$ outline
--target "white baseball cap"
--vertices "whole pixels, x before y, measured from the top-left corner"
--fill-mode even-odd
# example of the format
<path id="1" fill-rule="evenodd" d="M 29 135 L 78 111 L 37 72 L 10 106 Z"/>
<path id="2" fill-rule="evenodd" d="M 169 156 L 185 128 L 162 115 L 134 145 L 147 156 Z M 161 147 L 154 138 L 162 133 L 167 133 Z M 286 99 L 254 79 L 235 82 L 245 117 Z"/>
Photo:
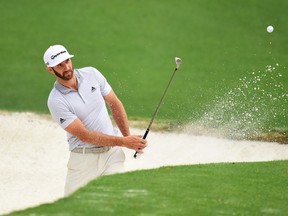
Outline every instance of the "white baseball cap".
<path id="1" fill-rule="evenodd" d="M 53 45 L 48 48 L 44 54 L 43 59 L 45 64 L 49 67 L 53 67 L 66 60 L 67 59 L 74 57 L 74 55 L 70 55 L 66 48 L 64 46 L 60 45 Z"/>

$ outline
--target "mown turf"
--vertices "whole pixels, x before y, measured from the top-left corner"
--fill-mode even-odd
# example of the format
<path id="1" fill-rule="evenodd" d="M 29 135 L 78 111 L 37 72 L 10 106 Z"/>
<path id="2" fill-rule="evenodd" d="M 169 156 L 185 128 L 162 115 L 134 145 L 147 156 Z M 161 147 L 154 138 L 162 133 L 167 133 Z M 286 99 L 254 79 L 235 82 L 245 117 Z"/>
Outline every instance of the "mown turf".
<path id="1" fill-rule="evenodd" d="M 11 216 L 28 215 L 139 215 L 262 215 L 286 215 L 288 211 L 287 201 L 288 199 L 287 179 L 288 169 L 288 161 L 276 161 L 274 162 L 240 163 L 232 163 L 167 167 L 151 170 L 141 171 L 102 177 L 92 182 L 68 198 L 60 200 L 53 204 L 42 205 L 38 207 L 10 214 Z"/>
<path id="2" fill-rule="evenodd" d="M 0 21 L 1 25 L 0 48 L 1 65 L 0 72 L 0 110 L 47 112 L 46 100 L 54 81 L 53 77 L 46 72 L 42 60 L 42 55 L 50 44 L 62 43 L 76 56 L 73 60 L 75 67 L 93 65 L 103 72 L 123 102 L 130 118 L 150 118 L 174 68 L 174 56 L 182 57 L 183 62 L 157 118 L 187 123 L 200 120 L 206 126 L 231 128 L 241 133 L 256 127 L 279 131 L 287 131 L 288 82 L 287 69 L 287 11 L 288 2 L 283 0 L 183 0 L 179 1 L 167 0 L 127 0 L 119 1 L 77 0 L 48 1 L 26 0 L 2 0 L 0 4 Z M 287 173 L 287 162 L 271 162 L 273 163 L 204 165 L 188 167 L 172 167 L 101 178 L 69 199 L 62 200 L 53 205 L 45 205 L 16 215 L 58 215 L 108 214 L 123 215 L 272 215 L 285 215 L 287 211 L 287 184 L 285 180 Z M 266 32 L 267 25 L 273 25 L 275 30 L 271 35 Z M 277 68 L 271 72 L 267 70 L 267 65 Z M 262 74 L 267 75 L 264 81 Z"/>
<path id="3" fill-rule="evenodd" d="M 123 102 L 130 118 L 150 118 L 166 86 L 175 65 L 173 57 L 178 56 L 183 59 L 183 64 L 175 78 L 157 118 L 172 120 L 176 122 L 194 122 L 210 111 L 216 108 L 227 99 L 225 95 L 234 89 L 242 88 L 240 79 L 246 77 L 253 78 L 253 72 L 265 73 L 266 66 L 279 64 L 276 73 L 269 75 L 272 80 L 279 72 L 283 76 L 278 79 L 273 92 L 264 82 L 256 83 L 271 97 L 253 98 L 255 85 L 249 85 L 248 94 L 244 97 L 229 98 L 245 105 L 245 101 L 249 101 L 249 106 L 238 107 L 231 115 L 237 120 L 242 118 L 240 112 L 256 107 L 262 107 L 254 117 L 256 119 L 267 114 L 261 121 L 260 126 L 270 129 L 287 128 L 287 113 L 284 108 L 288 106 L 287 91 L 288 81 L 286 56 L 288 32 L 286 27 L 288 2 L 281 0 L 238 0 L 234 1 L 220 0 L 182 0 L 178 2 L 171 0 L 129 0 L 119 1 L 115 0 L 103 1 L 84 0 L 80 1 L 62 0 L 64 1 L 10 0 L 0 2 L 1 22 L 0 50 L 1 62 L 0 84 L 2 88 L 0 95 L 0 109 L 43 112 L 47 112 L 46 100 L 55 78 L 45 72 L 42 56 L 47 47 L 52 44 L 62 43 L 76 56 L 73 60 L 75 67 L 93 65 L 103 72 Z M 270 35 L 266 30 L 267 25 L 273 25 L 275 30 Z M 249 120 L 243 124 L 249 124 Z"/>

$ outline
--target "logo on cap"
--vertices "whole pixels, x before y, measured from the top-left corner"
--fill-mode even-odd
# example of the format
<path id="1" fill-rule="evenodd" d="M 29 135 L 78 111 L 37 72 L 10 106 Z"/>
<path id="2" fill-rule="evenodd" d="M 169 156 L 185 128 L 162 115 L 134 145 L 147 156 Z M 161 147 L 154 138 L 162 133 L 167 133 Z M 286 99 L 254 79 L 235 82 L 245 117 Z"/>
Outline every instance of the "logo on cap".
<path id="1" fill-rule="evenodd" d="M 57 55 L 52 55 L 51 58 L 52 60 L 56 58 L 58 56 L 62 54 L 68 52 L 66 51 L 60 51 L 62 52 L 55 54 Z"/>

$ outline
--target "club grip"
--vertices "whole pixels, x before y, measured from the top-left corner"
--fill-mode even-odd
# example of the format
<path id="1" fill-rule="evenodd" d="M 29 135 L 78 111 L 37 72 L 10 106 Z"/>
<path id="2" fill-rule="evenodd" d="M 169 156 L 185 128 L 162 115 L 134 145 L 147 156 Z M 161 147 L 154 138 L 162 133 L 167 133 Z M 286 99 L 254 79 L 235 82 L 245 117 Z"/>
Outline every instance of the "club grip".
<path id="1" fill-rule="evenodd" d="M 146 138 L 149 132 L 149 128 L 148 127 L 144 134 L 143 139 L 147 139 Z M 136 159 L 138 154 L 138 152 L 136 151 L 133 157 Z"/>
<path id="2" fill-rule="evenodd" d="M 147 139 L 146 138 L 149 132 L 149 128 L 148 127 L 143 137 L 143 139 Z"/>

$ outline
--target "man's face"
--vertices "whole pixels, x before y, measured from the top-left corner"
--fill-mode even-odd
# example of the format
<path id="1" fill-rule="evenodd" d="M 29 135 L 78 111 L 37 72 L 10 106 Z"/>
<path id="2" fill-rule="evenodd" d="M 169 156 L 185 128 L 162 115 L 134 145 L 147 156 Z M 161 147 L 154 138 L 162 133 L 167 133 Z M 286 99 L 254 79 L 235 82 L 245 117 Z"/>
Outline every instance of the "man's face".
<path id="1" fill-rule="evenodd" d="M 65 81 L 71 80 L 73 77 L 73 68 L 72 61 L 69 59 L 66 60 L 51 68 L 52 69 L 48 71 L 52 72 L 53 71 L 56 76 Z"/>

